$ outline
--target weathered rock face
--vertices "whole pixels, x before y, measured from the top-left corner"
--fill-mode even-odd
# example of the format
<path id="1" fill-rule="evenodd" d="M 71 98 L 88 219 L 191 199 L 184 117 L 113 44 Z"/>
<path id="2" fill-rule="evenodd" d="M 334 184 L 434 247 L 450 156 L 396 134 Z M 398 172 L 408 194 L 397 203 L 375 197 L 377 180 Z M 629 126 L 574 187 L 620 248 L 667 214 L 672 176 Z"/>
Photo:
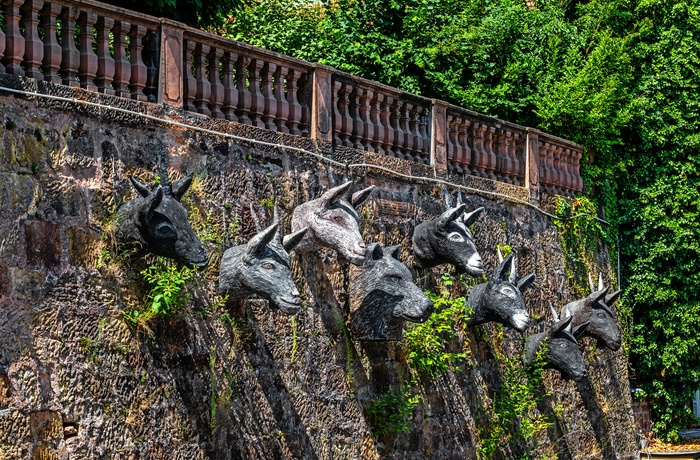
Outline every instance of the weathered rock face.
<path id="1" fill-rule="evenodd" d="M 494 325 L 476 326 L 459 335 L 451 347 L 471 349 L 471 357 L 456 370 L 423 383 L 423 399 L 414 412 L 409 433 L 373 436 L 366 414 L 368 403 L 404 381 L 410 371 L 400 343 L 354 341 L 346 328 L 349 263 L 329 251 L 292 259 L 296 282 L 306 303 L 294 319 L 256 299 L 239 306 L 212 307 L 220 256 L 236 237 L 245 243 L 256 233 L 247 210 L 250 204 L 276 196 L 287 232 L 293 207 L 320 194 L 327 184 L 317 161 L 183 130 L 171 130 L 134 117 L 0 97 L 2 155 L 0 159 L 0 458 L 15 459 L 167 459 L 228 458 L 263 459 L 292 458 L 315 459 L 476 459 L 481 440 L 489 433 L 494 400 L 502 382 L 501 356 L 519 360 L 524 345 L 520 333 Z M 137 271 L 145 262 L 133 261 L 134 267 L 104 263 L 104 251 L 109 248 L 109 222 L 119 204 L 134 197 L 126 176 L 132 175 L 149 184 L 163 172 L 180 175 L 192 169 L 196 174 L 187 205 L 195 227 L 212 257 L 201 292 L 174 318 L 153 321 L 151 335 L 131 326 L 122 315 L 129 305 L 142 303 L 147 287 Z M 558 453 L 559 458 L 634 458 L 635 452 L 625 354 L 596 348 L 591 339 L 582 339 L 589 376 L 580 383 L 564 382 L 555 371 L 546 371 L 543 392 L 550 392 L 537 407 L 553 424 L 539 440 L 540 452 Z M 565 271 L 555 226 L 531 208 L 469 195 L 467 209 L 487 208 L 474 225 L 474 238 L 489 274 L 497 264 L 495 244 L 510 244 L 517 254 L 519 273 L 537 273 L 535 285 L 524 294 L 533 321 L 527 333 L 534 334 L 547 318 L 548 301 L 571 300 L 567 292 L 556 293 Z M 403 246 L 402 259 L 411 265 L 410 236 L 417 223 L 437 217 L 443 210 L 440 189 L 374 176 L 369 171 L 364 184 L 380 186 L 371 199 L 358 210 L 364 241 Z M 311 148 L 311 143 L 245 127 L 246 132 L 265 140 L 286 140 Z M 432 288 L 441 271 L 420 271 L 418 285 Z M 211 121 L 212 127 L 239 133 L 237 125 Z M 378 159 L 384 166 L 407 169 L 398 159 Z M 217 231 L 203 236 L 202 227 L 214 223 Z M 345 150 L 345 159 L 362 154 Z M 158 113 L 158 105 L 141 106 Z M 519 456 L 517 442 L 511 456 Z"/>

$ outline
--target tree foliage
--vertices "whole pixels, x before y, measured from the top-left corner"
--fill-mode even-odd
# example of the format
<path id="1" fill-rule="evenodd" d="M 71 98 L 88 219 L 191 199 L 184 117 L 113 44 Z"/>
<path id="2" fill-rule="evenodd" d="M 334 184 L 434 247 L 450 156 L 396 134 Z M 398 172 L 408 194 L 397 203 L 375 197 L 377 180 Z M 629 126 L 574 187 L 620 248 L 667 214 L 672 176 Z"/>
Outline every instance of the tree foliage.
<path id="1" fill-rule="evenodd" d="M 698 0 L 597 0 L 583 1 L 537 0 L 537 9 L 529 10 L 523 0 L 337 0 L 323 4 L 304 4 L 294 0 L 256 0 L 236 14 L 221 17 L 220 32 L 230 37 L 310 61 L 318 62 L 422 95 L 435 97 L 507 120 L 538 128 L 580 143 L 585 147 L 584 170 L 587 192 L 619 233 L 621 243 L 624 302 L 634 313 L 628 341 L 632 366 L 653 403 L 655 431 L 669 439 L 692 418 L 686 404 L 700 374 L 698 355 L 700 327 L 700 113 L 700 8 Z"/>

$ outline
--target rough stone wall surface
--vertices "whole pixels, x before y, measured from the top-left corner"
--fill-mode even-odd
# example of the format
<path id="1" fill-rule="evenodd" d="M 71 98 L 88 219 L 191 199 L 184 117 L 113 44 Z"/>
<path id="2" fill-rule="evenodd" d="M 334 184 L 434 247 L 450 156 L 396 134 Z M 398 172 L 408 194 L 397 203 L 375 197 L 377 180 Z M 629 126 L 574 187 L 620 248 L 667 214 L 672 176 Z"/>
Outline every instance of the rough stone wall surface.
<path id="1" fill-rule="evenodd" d="M 503 377 L 497 355 L 518 358 L 525 338 L 514 331 L 487 324 L 458 335 L 451 347 L 471 349 L 471 357 L 454 371 L 418 382 L 423 399 L 414 411 L 409 433 L 373 435 L 366 413 L 368 403 L 410 378 L 406 354 L 399 342 L 361 342 L 353 340 L 346 327 L 349 266 L 330 251 L 293 261 L 296 281 L 307 302 L 295 319 L 273 310 L 262 300 L 213 307 L 218 263 L 225 246 L 208 242 L 213 260 L 191 302 L 172 318 L 152 321 L 150 332 L 130 325 L 122 312 L 143 300 L 147 287 L 137 272 L 148 263 L 138 259 L 105 264 L 110 218 L 119 204 L 135 196 L 126 177 L 131 174 L 150 184 L 166 172 L 177 179 L 192 169 L 198 175 L 187 202 L 191 211 L 218 230 L 246 241 L 255 231 L 247 209 L 251 202 L 262 211 L 261 201 L 276 196 L 287 231 L 293 206 L 318 195 L 329 184 L 325 168 L 315 159 L 182 129 L 172 129 L 134 116 L 53 103 L 0 96 L 0 357 L 0 458 L 13 459 L 229 459 L 476 459 Z M 580 383 L 561 380 L 557 372 L 546 370 L 539 409 L 553 424 L 539 440 L 539 451 L 563 459 L 632 458 L 636 456 L 626 358 L 585 340 L 582 346 L 590 377 Z M 496 244 L 508 244 L 516 251 L 520 276 L 536 271 L 537 281 L 524 297 L 534 321 L 528 333 L 540 332 L 549 318 L 548 301 L 560 305 L 571 300 L 566 287 L 563 256 L 556 229 L 545 216 L 525 206 L 477 195 L 465 195 L 470 209 L 481 205 L 487 209 L 473 230 L 488 276 L 497 263 Z M 363 182 L 382 186 L 359 211 L 366 243 L 403 244 L 403 260 L 412 263 L 410 236 L 415 224 L 438 215 L 444 208 L 442 189 L 367 172 Z M 412 174 L 421 173 L 407 162 L 349 151 L 333 153 L 338 158 L 377 162 Z M 213 120 L 208 127 L 274 141 L 283 135 Z M 419 273 L 420 286 L 433 289 L 443 270 Z M 162 115 L 160 106 L 142 104 L 143 111 Z M 309 139 L 285 139 L 311 149 Z M 518 446 L 501 456 L 519 458 Z M 492 189 L 511 186 L 489 183 Z"/>

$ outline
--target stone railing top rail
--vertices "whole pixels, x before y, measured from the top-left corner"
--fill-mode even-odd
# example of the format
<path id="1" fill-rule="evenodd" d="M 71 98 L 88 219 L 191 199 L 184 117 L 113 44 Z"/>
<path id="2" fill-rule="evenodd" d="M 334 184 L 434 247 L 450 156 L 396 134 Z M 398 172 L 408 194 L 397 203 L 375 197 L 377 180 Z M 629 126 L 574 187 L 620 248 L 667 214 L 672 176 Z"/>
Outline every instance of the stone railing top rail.
<path id="1" fill-rule="evenodd" d="M 131 23 L 153 28 L 158 27 L 162 21 L 160 18 L 137 12 L 132 10 L 91 0 L 55 0 L 50 3 L 74 8 L 80 11 L 92 12 L 101 16 L 106 16 L 112 18 L 124 19 Z"/>
<path id="2" fill-rule="evenodd" d="M 515 131 L 520 131 L 524 132 L 530 129 L 526 127 L 478 112 L 471 110 L 452 104 L 437 99 L 433 99 L 434 103 L 444 104 L 448 112 L 457 112 L 470 118 L 500 127 L 507 127 Z"/>

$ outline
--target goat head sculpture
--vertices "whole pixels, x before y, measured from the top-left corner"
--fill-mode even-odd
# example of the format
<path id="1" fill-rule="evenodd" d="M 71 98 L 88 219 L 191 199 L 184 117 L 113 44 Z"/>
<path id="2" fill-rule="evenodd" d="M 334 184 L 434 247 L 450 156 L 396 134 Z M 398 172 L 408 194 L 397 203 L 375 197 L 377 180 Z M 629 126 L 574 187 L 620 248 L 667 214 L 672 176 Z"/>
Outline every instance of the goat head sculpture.
<path id="1" fill-rule="evenodd" d="M 483 272 L 483 266 L 481 258 L 477 251 L 473 237 L 468 227 L 475 222 L 485 208 L 481 207 L 469 213 L 465 213 L 466 204 L 461 204 L 449 209 L 444 212 L 436 219 L 419 224 L 414 230 L 413 239 L 413 245 L 416 268 L 429 268 L 446 263 L 453 264 L 459 272 L 466 273 L 472 276 L 480 276 Z"/>
<path id="2" fill-rule="evenodd" d="M 529 316 L 524 303 L 523 294 L 532 284 L 537 276 L 533 273 L 517 280 L 516 266 L 513 254 L 503 259 L 499 249 L 498 253 L 500 262 L 489 281 L 478 285 L 469 290 L 465 304 L 474 311 L 466 325 L 471 326 L 493 321 L 512 327 L 522 333 L 529 325 Z"/>
<path id="3" fill-rule="evenodd" d="M 304 253 L 316 250 L 321 247 L 328 247 L 337 251 L 354 264 L 361 264 L 364 260 L 366 246 L 359 231 L 359 218 L 355 208 L 362 204 L 370 195 L 375 186 L 371 186 L 351 194 L 351 181 L 327 190 L 321 197 L 301 204 L 294 209 L 291 226 L 293 232 L 308 226 L 309 231 L 297 248 L 297 252 Z"/>
<path id="4" fill-rule="evenodd" d="M 185 177 L 174 182 L 149 188 L 130 175 L 129 180 L 140 195 L 125 203 L 118 209 L 116 217 L 116 239 L 121 244 L 140 244 L 143 251 L 173 259 L 188 266 L 201 267 L 206 266 L 209 260 L 208 254 L 188 221 L 187 212 L 179 201 L 192 183 L 193 174 L 191 173 Z"/>
<path id="5" fill-rule="evenodd" d="M 361 340 L 399 340 L 402 321 L 425 322 L 433 310 L 433 305 L 431 301 L 413 281 L 410 271 L 399 259 L 400 246 L 391 246 L 383 249 L 375 242 L 367 246 L 363 265 L 352 268 L 349 292 L 351 311 L 349 318 L 349 327 L 355 337 Z"/>
<path id="6" fill-rule="evenodd" d="M 232 247 L 226 250 L 222 257 L 219 275 L 219 289 L 221 293 L 228 295 L 231 299 L 242 298 L 252 294 L 256 294 L 270 301 L 271 306 L 279 308 L 283 312 L 290 315 L 296 314 L 300 309 L 302 302 L 300 295 L 293 281 L 289 253 L 302 240 L 308 229 L 304 228 L 283 238 L 278 211 L 275 206 L 274 220 L 273 224 L 255 235 L 248 243 Z"/>
<path id="7" fill-rule="evenodd" d="M 523 360 L 526 367 L 531 367 L 534 363 L 541 346 L 546 341 L 547 349 L 543 356 L 545 368 L 557 369 L 566 380 L 570 378 L 576 381 L 581 381 L 587 374 L 584 362 L 575 335 L 584 331 L 588 325 L 588 322 L 581 325 L 572 332 L 572 317 L 555 322 L 547 331 L 529 336 L 526 341 Z"/>
<path id="8" fill-rule="evenodd" d="M 622 339 L 621 331 L 615 319 L 615 315 L 610 307 L 617 301 L 622 291 L 620 290 L 608 295 L 609 287 L 604 287 L 601 274 L 599 278 L 598 290 L 596 290 L 590 277 L 589 282 L 591 290 L 591 294 L 585 298 L 568 303 L 562 308 L 561 317 L 566 318 L 571 317 L 574 330 L 583 323 L 591 323 L 577 335 L 577 339 L 586 336 L 596 339 L 599 344 L 603 344 L 612 351 L 621 349 Z"/>

